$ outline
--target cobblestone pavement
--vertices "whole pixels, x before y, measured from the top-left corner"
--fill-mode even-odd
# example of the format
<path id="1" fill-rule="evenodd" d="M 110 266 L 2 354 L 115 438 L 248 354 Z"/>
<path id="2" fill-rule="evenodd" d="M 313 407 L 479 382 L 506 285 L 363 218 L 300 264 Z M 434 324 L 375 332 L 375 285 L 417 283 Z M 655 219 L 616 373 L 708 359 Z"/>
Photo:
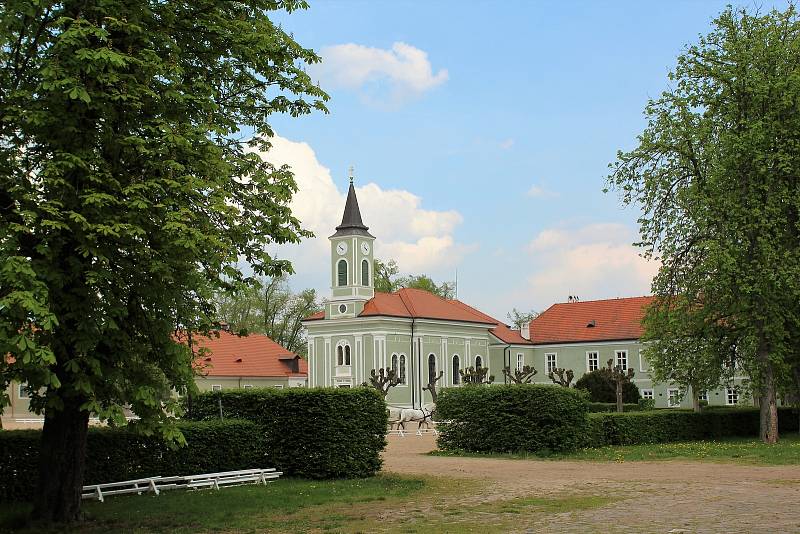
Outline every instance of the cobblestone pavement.
<path id="1" fill-rule="evenodd" d="M 704 462 L 684 462 L 672 461 L 615 463 L 609 462 L 530 460 L 430 456 L 425 453 L 435 449 L 435 439 L 433 435 L 412 436 L 391 436 L 384 457 L 384 470 L 404 474 L 416 474 L 477 480 L 486 482 L 480 495 L 459 499 L 458 503 L 480 502 L 484 510 L 491 511 L 491 502 L 521 497 L 536 497 L 558 495 L 598 495 L 620 497 L 620 500 L 597 509 L 539 516 L 529 525 L 522 516 L 518 523 L 520 532 L 753 532 L 800 532 L 800 466 L 753 466 Z M 487 530 L 491 530 L 491 515 L 487 515 Z"/>

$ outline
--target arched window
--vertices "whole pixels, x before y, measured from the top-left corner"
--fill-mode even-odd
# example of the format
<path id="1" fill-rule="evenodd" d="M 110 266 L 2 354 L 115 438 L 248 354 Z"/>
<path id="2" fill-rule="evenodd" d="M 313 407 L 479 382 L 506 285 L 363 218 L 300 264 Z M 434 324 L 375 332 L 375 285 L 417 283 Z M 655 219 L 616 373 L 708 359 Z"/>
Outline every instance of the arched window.
<path id="1" fill-rule="evenodd" d="M 344 363 L 343 349 L 342 345 L 338 345 L 336 351 L 337 349 L 337 365 L 341 366 L 345 364 Z"/>
<path id="2" fill-rule="evenodd" d="M 482 368 L 482 357 L 478 355 L 477 357 L 476 355 L 475 366 L 476 370 L 478 370 Z"/>
<path id="3" fill-rule="evenodd" d="M 431 353 L 428 358 L 428 369 L 429 381 L 432 381 L 436 376 L 436 356 Z"/>
<path id="4" fill-rule="evenodd" d="M 460 368 L 459 356 L 454 354 L 452 361 L 452 367 L 453 371 L 452 376 L 452 382 L 454 386 L 460 383 L 460 376 L 459 372 Z"/>
<path id="5" fill-rule="evenodd" d="M 351 350 L 349 345 L 345 345 L 344 350 L 344 358 L 345 362 L 344 365 L 349 366 L 351 365 Z"/>
<path id="6" fill-rule="evenodd" d="M 406 356 L 402 353 L 399 358 L 399 375 L 400 383 L 404 385 L 406 384 Z"/>
<path id="7" fill-rule="evenodd" d="M 351 348 L 346 340 L 342 340 L 337 343 L 336 352 L 337 361 L 337 365 L 342 366 L 351 366 Z"/>
<path id="8" fill-rule="evenodd" d="M 343 259 L 340 259 L 337 264 L 337 286 L 346 286 L 348 281 L 348 268 L 347 261 Z"/>
<path id="9" fill-rule="evenodd" d="M 391 361 L 391 368 L 397 375 L 398 371 L 398 358 L 397 354 L 392 354 Z"/>
<path id="10" fill-rule="evenodd" d="M 368 260 L 364 259 L 361 265 L 361 271 L 362 285 L 369 287 L 370 285 L 370 278 L 369 273 L 370 273 Z"/>

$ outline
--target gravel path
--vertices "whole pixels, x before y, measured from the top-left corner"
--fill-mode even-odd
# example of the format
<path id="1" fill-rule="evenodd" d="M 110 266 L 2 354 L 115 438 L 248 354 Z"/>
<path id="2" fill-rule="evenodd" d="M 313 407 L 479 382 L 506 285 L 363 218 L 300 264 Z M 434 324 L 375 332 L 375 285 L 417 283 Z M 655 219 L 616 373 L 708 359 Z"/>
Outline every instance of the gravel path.
<path id="1" fill-rule="evenodd" d="M 389 445 L 384 454 L 384 470 L 392 472 L 472 479 L 489 483 L 476 498 L 459 499 L 458 503 L 482 502 L 487 510 L 491 510 L 491 502 L 515 498 L 555 495 L 598 495 L 620 497 L 618 501 L 598 509 L 556 514 L 543 520 L 539 515 L 534 524 L 526 524 L 524 517 L 520 517 L 519 531 L 527 532 L 800 532 L 800 466 L 751 466 L 702 462 L 681 462 L 673 461 L 616 463 L 606 462 L 490 459 L 429 456 L 424 454 L 436 448 L 433 435 L 413 436 L 389 436 Z"/>

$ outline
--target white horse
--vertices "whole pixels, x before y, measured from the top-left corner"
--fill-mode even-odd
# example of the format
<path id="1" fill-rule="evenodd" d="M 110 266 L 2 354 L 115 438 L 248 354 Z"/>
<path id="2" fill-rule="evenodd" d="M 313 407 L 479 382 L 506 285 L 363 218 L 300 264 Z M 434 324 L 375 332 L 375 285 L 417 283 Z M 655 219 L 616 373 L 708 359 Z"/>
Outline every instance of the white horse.
<path id="1" fill-rule="evenodd" d="M 391 406 L 387 406 L 388 415 L 388 419 L 390 430 L 395 430 L 395 425 L 399 425 L 401 417 L 402 408 Z"/>
<path id="2" fill-rule="evenodd" d="M 397 424 L 398 430 L 401 426 L 405 431 L 405 422 L 418 422 L 418 429 L 421 429 L 423 423 L 426 425 L 426 429 L 429 429 L 432 416 L 435 409 L 435 404 L 432 403 L 424 405 L 419 409 L 405 408 L 400 411 L 400 416 Z"/>

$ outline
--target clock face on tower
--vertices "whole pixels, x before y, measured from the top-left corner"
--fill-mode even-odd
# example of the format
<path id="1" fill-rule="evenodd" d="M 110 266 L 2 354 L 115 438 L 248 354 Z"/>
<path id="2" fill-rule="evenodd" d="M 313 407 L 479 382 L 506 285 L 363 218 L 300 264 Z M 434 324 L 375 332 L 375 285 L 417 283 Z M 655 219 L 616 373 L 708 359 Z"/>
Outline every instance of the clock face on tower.
<path id="1" fill-rule="evenodd" d="M 346 243 L 345 242 L 342 242 L 338 243 L 336 248 L 337 252 L 339 255 L 343 255 L 347 252 L 348 248 Z"/>
<path id="2" fill-rule="evenodd" d="M 370 248 L 369 244 L 365 242 L 362 242 L 361 245 L 361 250 L 362 254 L 367 255 L 369 254 Z"/>

